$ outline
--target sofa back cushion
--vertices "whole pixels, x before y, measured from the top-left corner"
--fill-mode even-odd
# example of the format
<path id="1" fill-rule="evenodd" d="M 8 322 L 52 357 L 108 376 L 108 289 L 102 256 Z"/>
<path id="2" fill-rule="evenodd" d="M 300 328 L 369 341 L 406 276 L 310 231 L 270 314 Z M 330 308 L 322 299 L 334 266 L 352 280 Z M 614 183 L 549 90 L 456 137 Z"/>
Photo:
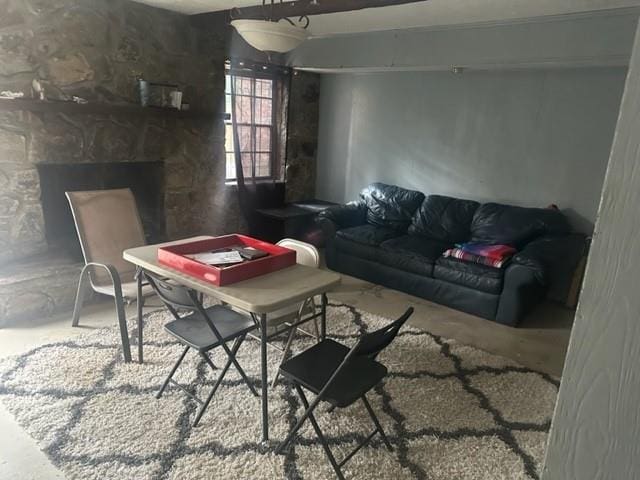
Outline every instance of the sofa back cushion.
<path id="1" fill-rule="evenodd" d="M 367 212 L 366 217 L 369 224 L 390 228 L 399 231 L 405 232 L 410 224 L 413 215 L 424 199 L 424 195 L 421 192 L 409 190 L 396 186 L 379 183 L 374 183 L 362 190 L 361 197 L 366 204 L 367 208 Z"/>
<path id="2" fill-rule="evenodd" d="M 413 217 L 408 232 L 412 235 L 418 235 L 449 243 L 458 243 L 467 241 L 470 236 L 470 226 L 475 212 L 479 206 L 478 202 L 437 195 L 429 195 L 424 201 Z"/>
<path id="3" fill-rule="evenodd" d="M 545 234 L 562 234 L 569 233 L 571 229 L 565 216 L 559 211 L 555 209 L 528 208 L 492 203 L 482 204 L 476 211 L 471 226 L 471 241 L 493 244 L 506 244 L 519 248 L 535 238 Z"/>

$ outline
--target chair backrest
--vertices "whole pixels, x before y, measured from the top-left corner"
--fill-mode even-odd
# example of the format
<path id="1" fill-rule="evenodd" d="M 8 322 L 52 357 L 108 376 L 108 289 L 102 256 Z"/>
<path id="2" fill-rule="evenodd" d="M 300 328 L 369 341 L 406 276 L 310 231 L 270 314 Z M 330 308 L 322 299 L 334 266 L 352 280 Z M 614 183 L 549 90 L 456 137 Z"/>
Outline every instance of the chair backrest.
<path id="1" fill-rule="evenodd" d="M 276 245 L 295 250 L 296 252 L 296 260 L 298 264 L 300 264 L 317 268 L 320 266 L 320 256 L 316 247 L 308 243 L 293 239 L 286 238 L 279 241 Z"/>
<path id="2" fill-rule="evenodd" d="M 355 356 L 365 356 L 369 358 L 375 359 L 386 347 L 390 345 L 397 335 L 400 329 L 413 313 L 414 311 L 413 307 L 409 307 L 404 314 L 394 321 L 378 330 L 363 335 L 358 342 L 355 352 Z"/>
<path id="3" fill-rule="evenodd" d="M 185 286 L 163 279 L 156 275 L 149 272 L 145 271 L 144 276 L 164 304 L 171 309 L 181 308 L 193 311 L 197 310 L 198 304 L 192 291 Z"/>
<path id="4" fill-rule="evenodd" d="M 132 280 L 135 272 L 135 266 L 122 258 L 122 252 L 129 248 L 141 246 L 146 244 L 144 232 L 135 199 L 130 189 L 66 192 L 73 216 L 84 258 L 86 263 L 94 262 L 113 265 L 120 275 L 123 282 Z M 101 272 L 96 271 L 92 273 L 91 279 L 93 284 L 108 284 L 108 277 Z"/>
<path id="5" fill-rule="evenodd" d="M 181 319 L 177 309 L 184 309 L 191 313 L 199 313 L 206 322 L 217 339 L 221 340 L 222 336 L 208 315 L 197 296 L 196 292 L 184 286 L 164 279 L 147 271 L 143 272 L 144 277 L 155 292 L 177 321 Z"/>
<path id="6" fill-rule="evenodd" d="M 334 371 L 329 379 L 318 394 L 314 402 L 323 397 L 325 393 L 330 387 L 343 369 L 353 361 L 363 360 L 363 357 L 375 360 L 378 355 L 395 339 L 400 329 L 413 313 L 413 307 L 409 307 L 401 317 L 382 328 L 376 331 L 362 335 L 345 356 L 340 364 Z"/>

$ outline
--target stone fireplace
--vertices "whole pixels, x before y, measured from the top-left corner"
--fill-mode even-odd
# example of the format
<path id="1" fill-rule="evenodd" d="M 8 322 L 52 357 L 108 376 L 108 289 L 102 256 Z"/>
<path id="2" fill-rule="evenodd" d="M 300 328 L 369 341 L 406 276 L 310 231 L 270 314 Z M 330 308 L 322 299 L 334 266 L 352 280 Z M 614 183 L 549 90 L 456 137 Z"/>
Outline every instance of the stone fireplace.
<path id="1" fill-rule="evenodd" d="M 121 163 L 46 164 L 37 165 L 41 194 L 41 204 L 44 218 L 45 234 L 48 250 L 76 261 L 83 260 L 72 216 L 65 194 L 68 191 L 97 190 L 120 188 L 130 188 L 133 192 L 140 214 L 148 243 L 158 243 L 166 239 L 164 203 L 164 162 L 135 162 Z"/>
<path id="2" fill-rule="evenodd" d="M 195 28 L 186 16 L 123 0 L 65 0 L 57 3 L 32 0 L 10 0 L 0 4 L 0 90 L 20 91 L 33 99 L 32 80 L 38 79 L 48 96 L 47 108 L 15 110 L 0 108 L 0 326 L 18 319 L 33 321 L 72 308 L 81 261 L 64 191 L 131 186 L 134 192 L 150 241 L 209 233 L 223 233 L 240 229 L 234 192 L 224 188 L 224 126 L 218 109 L 223 105 L 225 32 Z M 211 113 L 193 117 L 138 111 L 137 78 L 179 85 L 193 110 Z M 85 112 L 56 106 L 69 100 L 74 94 L 87 100 L 91 108 Z"/>
<path id="3" fill-rule="evenodd" d="M 0 201 L 11 209 L 2 213 L 14 214 L 13 220 L 20 228 L 12 230 L 7 228 L 8 240 L 13 242 L 13 257 L 5 259 L 0 268 L 0 327 L 5 321 L 46 316 L 72 306 L 79 273 L 83 260 L 72 215 L 65 195 L 66 191 L 130 188 L 134 193 L 148 242 L 159 242 L 166 239 L 166 224 L 167 212 L 165 204 L 165 165 L 163 161 L 122 162 L 38 163 L 33 169 L 21 171 L 30 173 L 18 178 L 27 179 L 19 190 L 5 191 L 0 196 Z M 8 168 L 0 163 L 0 175 L 7 175 Z M 11 226 L 11 216 L 4 216 L 4 220 Z M 30 215 L 30 221 L 25 224 L 24 218 Z"/>
<path id="4" fill-rule="evenodd" d="M 182 238 L 203 234 L 218 235 L 245 230 L 235 190 L 225 184 L 225 136 L 221 112 L 224 107 L 224 65 L 231 42 L 231 31 L 224 21 L 217 27 L 199 28 L 186 16 L 124 0 L 8 0 L 0 2 L 0 90 L 20 91 L 33 99 L 32 82 L 36 78 L 47 92 L 48 108 L 33 110 L 0 109 L 0 327 L 10 319 L 34 319 L 72 308 L 80 265 L 77 245 L 62 190 L 127 186 L 121 178 L 145 172 L 133 187 L 149 240 Z M 291 113 L 287 153 L 287 200 L 313 199 L 319 77 L 309 74 L 294 75 L 289 104 Z M 192 112 L 210 112 L 200 117 L 135 111 L 139 101 L 137 79 L 179 85 Z M 74 94 L 87 100 L 91 108 L 85 112 L 56 107 L 56 102 L 67 102 Z M 153 189 L 143 182 L 152 179 Z"/>

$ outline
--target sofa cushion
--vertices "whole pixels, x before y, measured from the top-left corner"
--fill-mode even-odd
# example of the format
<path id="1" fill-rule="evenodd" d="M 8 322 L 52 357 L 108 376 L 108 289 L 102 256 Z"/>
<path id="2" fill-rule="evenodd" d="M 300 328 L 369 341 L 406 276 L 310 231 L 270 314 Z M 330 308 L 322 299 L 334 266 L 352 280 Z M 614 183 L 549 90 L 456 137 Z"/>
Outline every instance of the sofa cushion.
<path id="1" fill-rule="evenodd" d="M 372 261 L 377 263 L 381 250 L 379 246 L 369 245 L 358 243 L 343 237 L 336 236 L 332 246 L 337 252 L 359 258 Z"/>
<path id="2" fill-rule="evenodd" d="M 451 244 L 418 236 L 408 235 L 403 236 L 384 241 L 381 245 L 382 249 L 388 251 L 394 251 L 401 252 L 432 263 L 436 261 L 442 254 L 446 250 L 451 247 Z"/>
<path id="3" fill-rule="evenodd" d="M 429 276 L 433 276 L 433 264 L 450 245 L 442 242 L 421 237 L 407 235 L 382 242 L 380 247 L 380 251 L 377 258 L 379 262 L 398 269 L 403 270 L 421 275 Z"/>
<path id="4" fill-rule="evenodd" d="M 451 258 L 440 257 L 435 263 L 433 274 L 434 278 L 489 293 L 494 294 L 500 294 L 502 289 L 504 270 L 479 264 Z"/>
<path id="5" fill-rule="evenodd" d="M 367 224 L 339 230 L 336 232 L 336 236 L 359 244 L 373 246 L 378 246 L 383 242 L 397 236 L 397 232 L 391 229 L 373 225 Z"/>
<path id="6" fill-rule="evenodd" d="M 367 213 L 366 217 L 369 224 L 391 228 L 400 232 L 406 232 L 412 217 L 424 199 L 424 195 L 421 192 L 409 190 L 396 186 L 388 185 L 381 183 L 373 183 L 367 187 L 361 192 L 360 196 L 367 206 Z"/>
<path id="7" fill-rule="evenodd" d="M 459 243 L 467 241 L 470 236 L 470 226 L 475 212 L 479 206 L 478 202 L 437 195 L 430 195 L 424 201 L 413 217 L 408 233 L 412 235 L 421 235 L 444 242 Z"/>
<path id="8" fill-rule="evenodd" d="M 493 244 L 505 244 L 520 247 L 537 237 L 546 234 L 562 234 L 570 232 L 570 227 L 566 218 L 562 213 L 554 209 L 528 208 L 492 203 L 488 203 L 480 206 L 475 212 L 471 226 L 471 241 Z"/>

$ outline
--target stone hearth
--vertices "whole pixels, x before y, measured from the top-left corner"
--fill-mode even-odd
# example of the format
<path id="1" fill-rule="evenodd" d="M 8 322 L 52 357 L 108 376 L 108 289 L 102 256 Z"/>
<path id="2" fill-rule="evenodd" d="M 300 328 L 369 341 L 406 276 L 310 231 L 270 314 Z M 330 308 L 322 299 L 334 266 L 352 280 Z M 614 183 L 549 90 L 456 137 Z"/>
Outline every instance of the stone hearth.
<path id="1" fill-rule="evenodd" d="M 32 256 L 28 261 L 19 262 L 3 268 L 0 274 L 0 327 L 22 320 L 38 321 L 51 315 L 71 308 L 74 302 L 78 277 L 83 264 L 63 255 L 62 252 L 51 251 L 44 254 Z"/>

